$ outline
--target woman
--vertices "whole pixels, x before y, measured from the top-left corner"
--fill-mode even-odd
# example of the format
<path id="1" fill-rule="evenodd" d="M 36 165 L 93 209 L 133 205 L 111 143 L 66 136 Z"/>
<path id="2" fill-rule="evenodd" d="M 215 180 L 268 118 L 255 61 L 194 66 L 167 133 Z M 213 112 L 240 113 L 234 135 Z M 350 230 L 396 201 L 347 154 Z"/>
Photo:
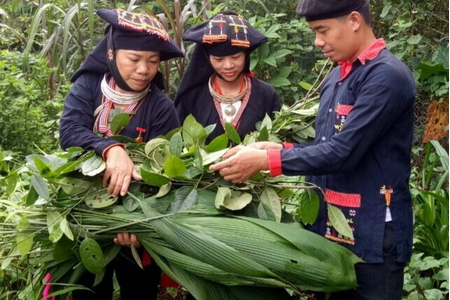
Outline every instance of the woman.
<path id="1" fill-rule="evenodd" d="M 174 102 L 180 121 L 183 121 L 190 113 L 204 126 L 216 124 L 214 131 L 209 135 L 207 142 L 224 133 L 225 123 L 229 123 L 235 127 L 242 138 L 247 134 L 256 130 L 256 123 L 263 120 L 266 114 L 273 118 L 273 112 L 280 110 L 281 105 L 274 88 L 268 84 L 254 77 L 250 70 L 250 53 L 267 41 L 267 38 L 255 29 L 239 15 L 230 11 L 219 13 L 204 23 L 191 27 L 183 36 L 184 40 L 196 43 L 191 59 L 182 80 Z"/>
<path id="2" fill-rule="evenodd" d="M 176 112 L 171 101 L 162 91 L 162 74 L 157 71 L 161 61 L 183 56 L 182 52 L 171 40 L 159 21 L 143 13 L 131 13 L 120 9 L 112 10 L 101 9 L 96 13 L 109 23 L 105 33 L 105 37 L 98 45 L 71 79 L 74 83 L 65 101 L 64 109 L 60 122 L 60 144 L 63 149 L 76 146 L 88 150 L 93 150 L 106 161 L 106 168 L 103 178 L 103 185 L 112 196 L 125 196 L 132 179 L 142 180 L 121 143 L 107 138 L 113 135 L 109 124 L 111 111 L 117 108 L 130 115 L 129 124 L 122 129 L 119 134 L 135 139 L 140 142 L 145 142 L 159 135 L 165 134 L 179 125 Z M 142 270 L 135 262 L 128 247 L 123 247 L 118 259 L 108 264 L 102 282 L 92 288 L 95 276 L 86 271 L 78 282 L 92 289 L 95 293 L 88 291 L 73 291 L 73 300 L 82 299 L 111 300 L 113 296 L 113 275 L 114 269 L 121 288 L 121 300 L 156 299 L 159 281 L 161 274 L 160 270 L 154 263 Z M 123 232 L 114 239 L 115 243 L 126 246 L 139 246 L 136 236 Z M 149 257 L 144 255 L 143 262 L 148 261 Z"/>

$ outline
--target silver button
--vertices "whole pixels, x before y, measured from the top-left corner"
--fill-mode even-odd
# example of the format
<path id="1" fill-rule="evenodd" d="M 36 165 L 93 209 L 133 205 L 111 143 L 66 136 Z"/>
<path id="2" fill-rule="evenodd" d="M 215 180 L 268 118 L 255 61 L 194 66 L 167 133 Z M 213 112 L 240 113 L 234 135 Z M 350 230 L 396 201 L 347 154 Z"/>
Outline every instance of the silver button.
<path id="1" fill-rule="evenodd" d="M 322 137 L 321 140 L 324 141 L 326 140 L 326 137 Z"/>
<path id="2" fill-rule="evenodd" d="M 332 108 L 329 108 L 328 112 L 329 111 L 331 113 L 333 111 Z"/>

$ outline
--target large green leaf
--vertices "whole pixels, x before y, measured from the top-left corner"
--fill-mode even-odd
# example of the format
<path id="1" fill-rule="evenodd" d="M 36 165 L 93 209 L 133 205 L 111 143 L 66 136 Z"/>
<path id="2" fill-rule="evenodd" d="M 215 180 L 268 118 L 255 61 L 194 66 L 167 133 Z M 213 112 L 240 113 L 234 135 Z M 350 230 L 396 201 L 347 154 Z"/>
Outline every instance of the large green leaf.
<path id="1" fill-rule="evenodd" d="M 218 151 L 223 149 L 227 147 L 228 145 L 228 141 L 229 139 L 227 134 L 225 133 L 221 135 L 220 135 L 215 138 L 206 146 L 205 151 L 209 153 Z"/>
<path id="2" fill-rule="evenodd" d="M 119 197 L 115 197 L 110 194 L 107 193 L 105 189 L 101 189 L 90 193 L 87 197 L 84 198 L 85 203 L 91 208 L 104 208 L 112 205 L 117 201 Z"/>
<path id="3" fill-rule="evenodd" d="M 225 123 L 225 131 L 228 136 L 235 144 L 239 144 L 242 142 L 240 137 L 236 129 L 229 123 Z"/>
<path id="4" fill-rule="evenodd" d="M 74 237 L 72 232 L 70 228 L 70 224 L 67 220 L 66 218 L 63 218 L 60 223 L 60 226 L 61 230 L 64 234 L 66 236 L 71 240 L 74 240 Z"/>
<path id="5" fill-rule="evenodd" d="M 267 127 L 264 126 L 260 131 L 258 137 L 258 141 L 268 141 L 269 139 L 269 132 L 267 128 Z"/>
<path id="6" fill-rule="evenodd" d="M 240 210 L 247 206 L 252 200 L 252 195 L 248 193 L 243 193 L 241 192 L 236 195 L 232 195 L 230 188 L 226 187 L 219 187 L 216 196 L 215 201 L 215 205 L 217 209 L 224 208 L 234 211 L 236 210 Z"/>
<path id="7" fill-rule="evenodd" d="M 425 62 L 421 62 L 417 67 L 418 70 L 420 70 L 420 79 L 425 80 L 429 78 L 434 75 L 439 75 L 443 77 L 448 79 L 448 68 L 445 68 L 442 63 L 437 63 L 433 64 Z"/>
<path id="8" fill-rule="evenodd" d="M 52 172 L 55 177 L 60 177 L 58 176 L 64 175 L 71 172 L 75 171 L 80 163 L 80 161 L 71 161 L 62 165 L 57 168 Z"/>
<path id="9" fill-rule="evenodd" d="M 4 179 L 5 184 L 6 188 L 6 192 L 8 195 L 12 195 L 15 192 L 18 185 L 19 176 L 18 173 L 14 173 L 16 172 L 12 173 L 6 177 Z"/>
<path id="10" fill-rule="evenodd" d="M 279 87 L 287 86 L 291 85 L 291 84 L 290 80 L 284 77 L 280 76 L 274 76 L 267 82 L 270 84 L 274 87 L 276 88 Z"/>
<path id="11" fill-rule="evenodd" d="M 173 155 L 169 155 L 166 160 L 164 164 L 164 173 L 168 176 L 172 178 L 181 177 L 183 177 L 185 172 L 186 172 L 186 166 L 183 160 Z"/>
<path id="12" fill-rule="evenodd" d="M 127 211 L 131 212 L 135 211 L 138 207 L 140 207 L 139 201 L 141 201 L 145 198 L 145 194 L 139 191 L 133 191 L 133 197 L 127 194 L 126 196 L 122 198 L 122 202 L 124 207 Z"/>
<path id="13" fill-rule="evenodd" d="M 142 177 L 145 182 L 150 185 L 155 186 L 162 186 L 166 185 L 170 182 L 170 178 L 166 176 L 149 171 L 144 168 L 141 168 L 140 171 Z"/>
<path id="14" fill-rule="evenodd" d="M 126 113 L 118 113 L 112 117 L 112 119 L 110 123 L 110 130 L 111 130 L 113 134 L 117 134 L 126 126 L 127 126 L 130 120 L 130 118 L 128 114 Z M 111 118 L 111 113 L 110 116 Z"/>
<path id="15" fill-rule="evenodd" d="M 276 219 L 276 217 L 273 210 L 272 209 L 268 204 L 261 202 L 259 202 L 257 210 L 258 216 L 260 219 L 267 220 L 275 221 Z"/>
<path id="16" fill-rule="evenodd" d="M 279 49 L 272 53 L 272 55 L 275 59 L 279 59 L 284 57 L 292 53 L 292 51 L 287 49 Z"/>
<path id="17" fill-rule="evenodd" d="M 272 211 L 276 221 L 280 223 L 282 211 L 280 198 L 273 188 L 269 187 L 266 186 L 263 191 L 260 198 L 261 203 L 266 204 Z"/>
<path id="18" fill-rule="evenodd" d="M 188 148 L 193 145 L 200 144 L 198 145 L 203 145 L 205 139 L 207 135 L 207 133 L 204 127 L 199 123 L 198 123 L 192 115 L 188 115 L 185 119 L 182 126 L 183 130 L 183 139 L 186 147 Z"/>
<path id="19" fill-rule="evenodd" d="M 16 234 L 16 241 L 19 252 L 22 256 L 23 256 L 29 253 L 32 248 L 33 242 L 33 238 L 34 236 L 28 233 L 20 233 L 20 232 Z"/>
<path id="20" fill-rule="evenodd" d="M 312 224 L 316 221 L 318 214 L 320 206 L 320 201 L 319 196 L 315 192 L 310 189 L 306 189 L 300 196 L 300 217 L 303 224 L 307 225 Z"/>
<path id="21" fill-rule="evenodd" d="M 64 191 L 66 193 L 69 195 L 74 195 L 79 194 L 86 191 L 92 186 L 92 181 L 87 181 L 82 179 L 76 178 L 64 177 L 61 179 L 56 181 Z"/>
<path id="22" fill-rule="evenodd" d="M 56 243 L 53 249 L 53 258 L 57 261 L 63 261 L 67 259 L 74 254 L 72 250 L 76 243 L 64 235 Z"/>
<path id="23" fill-rule="evenodd" d="M 36 174 L 32 176 L 30 180 L 33 187 L 40 197 L 46 200 L 48 200 L 50 196 L 47 182 L 43 179 L 43 177 L 37 174 Z"/>
<path id="24" fill-rule="evenodd" d="M 345 217 L 345 216 L 339 208 L 330 204 L 327 204 L 328 210 L 328 217 L 332 225 L 335 229 L 336 231 L 342 235 L 350 238 L 354 238 L 352 229 L 350 227 Z"/>
<path id="25" fill-rule="evenodd" d="M 85 161 L 83 163 L 81 166 L 81 170 L 83 174 L 83 175 L 90 176 L 94 176 L 104 171 L 106 167 L 106 164 L 101 157 L 97 156 L 93 156 L 91 157 Z"/>
<path id="26" fill-rule="evenodd" d="M 174 195 L 174 199 L 172 202 L 170 206 L 169 213 L 171 213 L 184 209 L 188 208 L 196 204 L 198 200 L 199 196 L 197 190 L 193 187 L 189 187 L 185 186 L 176 190 L 175 194 Z"/>
<path id="27" fill-rule="evenodd" d="M 40 156 L 36 155 L 33 158 L 35 165 L 38 171 L 43 175 L 47 174 L 50 170 L 51 169 L 51 165 L 47 164 Z"/>
<path id="28" fill-rule="evenodd" d="M 151 156 L 151 153 L 157 149 L 163 147 L 170 144 L 171 143 L 167 140 L 163 138 L 156 138 L 147 142 L 145 146 L 145 153 L 147 156 Z"/>
<path id="29" fill-rule="evenodd" d="M 55 243 L 62 237 L 64 233 L 62 230 L 60 225 L 62 218 L 61 214 L 57 211 L 50 211 L 48 212 L 47 213 L 47 224 L 49 235 L 49 240 Z"/>
<path id="30" fill-rule="evenodd" d="M 37 200 L 39 197 L 39 195 L 33 186 L 31 185 L 26 196 L 25 200 L 26 206 L 30 206 L 34 204 Z"/>
<path id="31" fill-rule="evenodd" d="M 161 186 L 160 187 L 158 193 L 153 197 L 158 198 L 159 198 L 163 197 L 169 193 L 172 187 L 172 183 L 169 181 L 168 183 Z"/>
<path id="32" fill-rule="evenodd" d="M 199 147 L 195 147 L 194 152 L 194 164 L 198 172 L 203 172 L 204 163 L 202 153 L 205 153 L 206 156 L 206 154 L 204 150 Z"/>
<path id="33" fill-rule="evenodd" d="M 94 240 L 90 238 L 85 238 L 81 243 L 79 248 L 80 256 L 82 262 L 86 269 L 90 272 L 96 274 L 102 272 L 105 264 L 105 260 L 100 245 Z"/>
<path id="34" fill-rule="evenodd" d="M 175 156 L 180 157 L 180 156 L 182 152 L 183 145 L 182 136 L 180 132 L 176 132 L 171 138 L 169 148 L 170 146 L 170 153 Z"/>

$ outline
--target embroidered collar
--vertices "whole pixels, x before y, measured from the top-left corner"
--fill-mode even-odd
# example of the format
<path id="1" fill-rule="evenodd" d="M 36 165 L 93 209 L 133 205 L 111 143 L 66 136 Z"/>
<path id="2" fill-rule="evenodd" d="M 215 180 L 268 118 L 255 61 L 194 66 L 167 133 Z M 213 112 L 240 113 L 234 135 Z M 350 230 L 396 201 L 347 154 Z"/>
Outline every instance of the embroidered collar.
<path id="1" fill-rule="evenodd" d="M 379 39 L 378 39 L 370 46 L 361 53 L 360 53 L 356 59 L 360 61 L 362 65 L 365 65 L 368 60 L 372 60 L 376 58 L 382 50 L 386 48 L 386 42 L 381 38 Z M 353 62 L 347 60 L 337 63 L 340 65 L 341 69 L 341 74 L 339 82 L 340 81 L 341 81 L 348 76 L 352 69 Z"/>

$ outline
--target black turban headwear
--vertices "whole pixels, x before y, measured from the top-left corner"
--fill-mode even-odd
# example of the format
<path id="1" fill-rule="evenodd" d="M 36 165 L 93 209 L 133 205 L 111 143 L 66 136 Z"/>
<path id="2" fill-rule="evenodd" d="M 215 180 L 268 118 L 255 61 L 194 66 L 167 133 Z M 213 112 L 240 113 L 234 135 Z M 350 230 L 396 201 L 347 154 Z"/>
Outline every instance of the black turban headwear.
<path id="1" fill-rule="evenodd" d="M 159 21 L 155 18 L 145 13 L 134 13 L 119 9 L 107 10 L 109 9 L 101 9 L 96 12 L 100 17 L 109 23 L 105 31 L 105 36 L 83 63 L 81 67 L 75 72 L 71 79 L 73 83 L 83 72 L 92 72 L 101 74 L 110 73 L 120 88 L 129 91 L 133 91 L 125 82 L 118 72 L 115 57 L 117 49 L 144 51 L 155 51 L 160 52 L 160 57 L 161 61 L 167 60 L 178 57 L 183 57 L 184 55 L 180 49 L 170 38 L 167 32 Z M 164 89 L 162 74 L 159 71 L 153 80 L 159 88 Z"/>
<path id="2" fill-rule="evenodd" d="M 208 20 L 201 24 L 195 25 L 187 30 L 183 36 L 183 40 L 194 42 L 195 46 L 188 66 L 184 74 L 174 101 L 175 106 L 179 102 L 183 94 L 196 86 L 206 83 L 215 71 L 210 63 L 209 55 L 218 56 L 226 56 L 235 54 L 244 51 L 246 56 L 246 63 L 243 72 L 250 73 L 250 53 L 264 43 L 268 41 L 267 37 L 262 34 L 252 26 L 243 17 L 232 11 L 224 11 L 218 13 Z"/>
<path id="3" fill-rule="evenodd" d="M 305 17 L 306 21 L 312 21 L 328 19 L 340 17 L 348 14 L 353 11 L 357 11 L 368 2 L 365 0 L 302 0 L 298 5 L 296 9 L 297 15 L 301 17 Z"/>

